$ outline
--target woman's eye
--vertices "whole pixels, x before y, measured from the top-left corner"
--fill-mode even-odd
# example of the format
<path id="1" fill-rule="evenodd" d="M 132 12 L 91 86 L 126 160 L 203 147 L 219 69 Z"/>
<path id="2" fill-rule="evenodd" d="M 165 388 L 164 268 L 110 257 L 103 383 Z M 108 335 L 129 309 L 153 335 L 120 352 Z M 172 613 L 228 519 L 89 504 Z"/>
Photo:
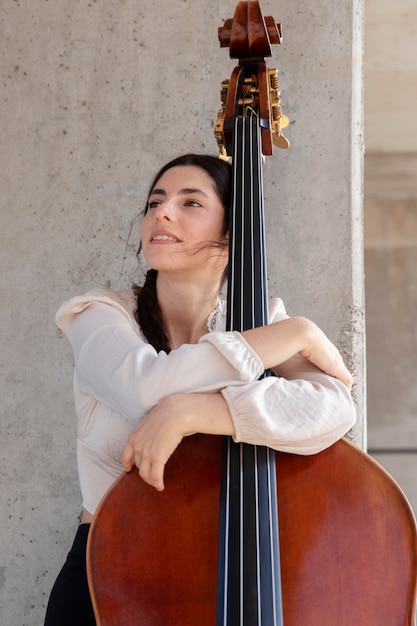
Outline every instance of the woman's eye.
<path id="1" fill-rule="evenodd" d="M 190 199 L 185 202 L 186 206 L 199 207 L 203 206 L 202 205 L 199 201 L 191 199 Z"/>
<path id="2" fill-rule="evenodd" d="M 148 202 L 148 210 L 151 209 L 158 207 L 161 203 L 161 201 L 155 200 Z"/>

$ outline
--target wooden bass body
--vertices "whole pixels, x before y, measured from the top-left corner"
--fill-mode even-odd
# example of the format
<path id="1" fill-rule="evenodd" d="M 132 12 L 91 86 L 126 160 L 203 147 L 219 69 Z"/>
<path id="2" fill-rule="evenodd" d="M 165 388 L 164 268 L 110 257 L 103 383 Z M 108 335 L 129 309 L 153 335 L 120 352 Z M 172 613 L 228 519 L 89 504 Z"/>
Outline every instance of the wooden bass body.
<path id="1" fill-rule="evenodd" d="M 417 548 L 415 519 L 406 498 L 393 480 L 376 462 L 347 440 L 341 440 L 323 452 L 308 457 L 276 452 L 283 610 L 285 626 L 412 626 L 415 607 Z M 217 558 L 222 437 L 195 435 L 184 440 L 166 466 L 166 490 L 161 493 L 144 483 L 135 470 L 121 476 L 103 499 L 91 527 L 88 549 L 88 576 L 98 624 L 105 626 L 213 626 L 216 622 Z"/>

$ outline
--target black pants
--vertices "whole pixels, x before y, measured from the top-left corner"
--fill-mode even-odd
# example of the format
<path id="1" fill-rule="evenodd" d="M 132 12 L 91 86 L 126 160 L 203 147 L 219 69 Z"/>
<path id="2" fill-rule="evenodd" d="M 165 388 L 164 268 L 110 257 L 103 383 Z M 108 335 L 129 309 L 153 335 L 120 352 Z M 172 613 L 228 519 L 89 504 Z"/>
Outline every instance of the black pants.
<path id="1" fill-rule="evenodd" d="M 74 542 L 66 561 L 53 586 L 48 604 L 44 626 L 96 626 L 92 604 L 88 587 L 86 567 L 86 547 L 90 524 L 80 524 Z"/>

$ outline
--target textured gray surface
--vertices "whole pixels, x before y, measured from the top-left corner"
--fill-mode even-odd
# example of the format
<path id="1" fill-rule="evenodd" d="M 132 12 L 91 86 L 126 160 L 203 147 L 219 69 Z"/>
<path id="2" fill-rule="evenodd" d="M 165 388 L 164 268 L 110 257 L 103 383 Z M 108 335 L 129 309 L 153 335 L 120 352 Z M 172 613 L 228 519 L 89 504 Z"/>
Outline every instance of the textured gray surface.
<path id="1" fill-rule="evenodd" d="M 72 359 L 69 347 L 54 325 L 54 312 L 65 298 L 101 285 L 119 289 L 131 283 L 136 269 L 137 225 L 130 226 L 143 204 L 150 176 L 165 160 L 187 151 L 216 152 L 212 129 L 219 104 L 219 83 L 230 75 L 235 63 L 217 45 L 217 27 L 234 14 L 235 2 L 194 0 L 169 3 L 153 0 L 87 1 L 7 0 L 1 8 L 1 150 L 0 154 L 2 299 L 0 309 L 1 355 L 1 515 L 0 626 L 41 625 L 49 590 L 73 539 L 80 503 L 74 451 L 76 434 L 71 389 Z M 361 194 L 361 2 L 333 0 L 309 7 L 300 1 L 262 2 L 264 13 L 283 23 L 284 41 L 269 64 L 280 69 L 283 108 L 291 122 L 287 133 L 292 145 L 289 153 L 277 153 L 264 165 L 271 293 L 284 297 L 289 312 L 309 315 L 339 344 L 357 377 L 356 394 L 360 416 L 357 438 L 360 443 L 363 412 L 363 336 Z"/>

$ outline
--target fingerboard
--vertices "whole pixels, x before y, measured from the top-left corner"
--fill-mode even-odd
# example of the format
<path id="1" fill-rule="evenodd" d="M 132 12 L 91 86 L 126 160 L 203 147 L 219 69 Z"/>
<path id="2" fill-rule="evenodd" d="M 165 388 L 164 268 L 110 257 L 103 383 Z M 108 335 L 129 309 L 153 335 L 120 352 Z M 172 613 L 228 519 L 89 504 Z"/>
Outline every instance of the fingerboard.
<path id="1" fill-rule="evenodd" d="M 220 519 L 218 597 L 216 626 L 283 626 L 280 571 L 275 452 L 266 447 L 234 443 L 231 438 L 225 438 L 223 450 Z M 258 117 L 238 117 L 235 121 L 233 159 L 234 172 L 230 222 L 227 329 L 241 331 L 268 324 L 268 305 L 261 142 L 261 133 Z"/>

